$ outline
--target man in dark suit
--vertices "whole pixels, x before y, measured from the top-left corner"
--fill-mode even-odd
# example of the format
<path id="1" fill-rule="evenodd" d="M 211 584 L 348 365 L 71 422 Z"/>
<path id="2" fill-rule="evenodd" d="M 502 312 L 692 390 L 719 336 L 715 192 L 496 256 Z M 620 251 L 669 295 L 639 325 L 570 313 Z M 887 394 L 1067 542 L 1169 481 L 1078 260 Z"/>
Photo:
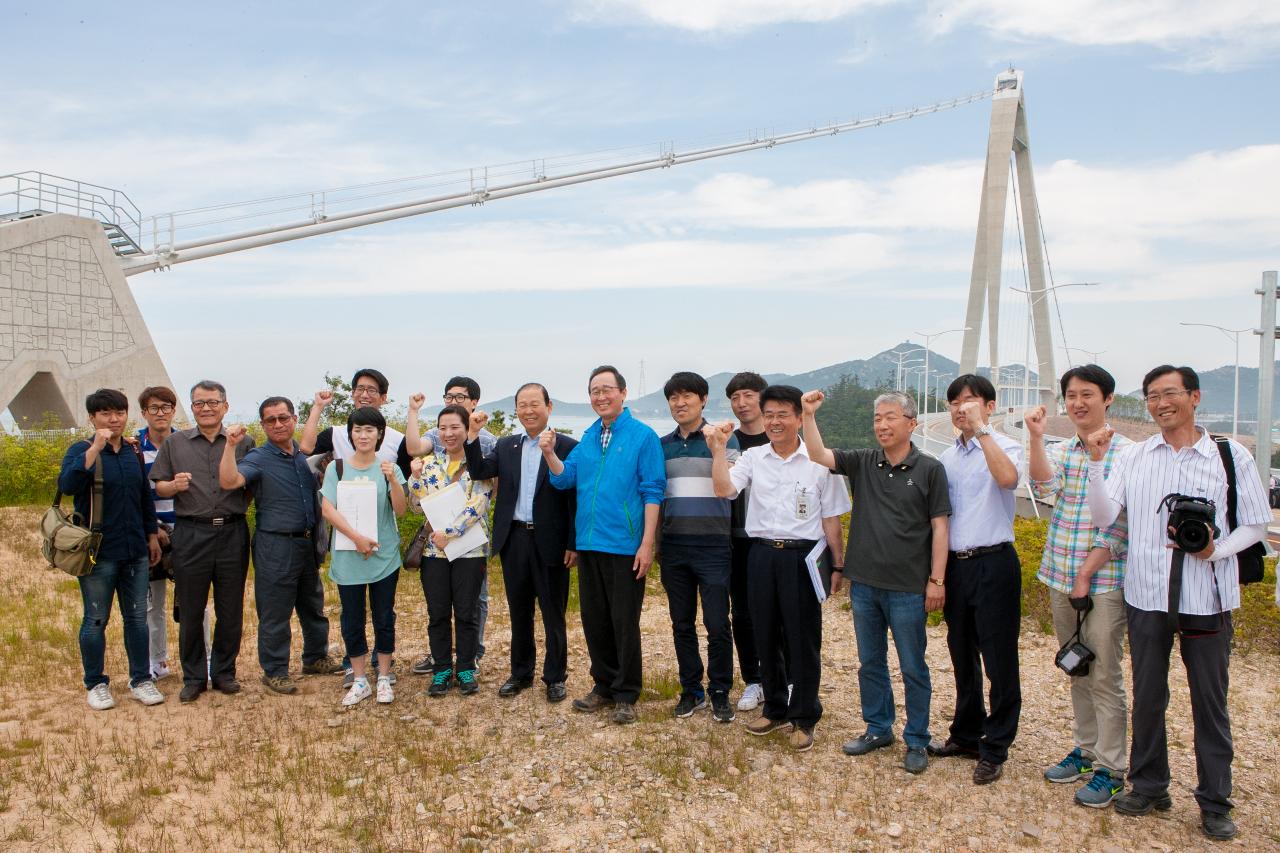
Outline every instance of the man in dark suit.
<path id="1" fill-rule="evenodd" d="M 501 558 L 512 631 L 510 678 L 498 689 L 501 697 L 513 697 L 532 684 L 536 658 L 533 617 L 535 600 L 541 612 L 546 638 L 543 673 L 548 702 L 564 700 L 567 665 L 566 613 L 570 569 L 574 564 L 574 492 L 555 489 L 547 481 L 547 467 L 537 440 L 546 428 L 553 407 L 546 388 L 538 383 L 527 383 L 516 392 L 516 415 L 524 431 L 499 439 L 492 454 L 484 455 L 478 437 L 488 417 L 483 411 L 474 412 L 465 449 L 467 467 L 473 480 L 498 478 L 497 500 L 493 512 L 492 545 Z M 578 442 L 564 434 L 557 434 L 554 454 L 563 460 Z"/>

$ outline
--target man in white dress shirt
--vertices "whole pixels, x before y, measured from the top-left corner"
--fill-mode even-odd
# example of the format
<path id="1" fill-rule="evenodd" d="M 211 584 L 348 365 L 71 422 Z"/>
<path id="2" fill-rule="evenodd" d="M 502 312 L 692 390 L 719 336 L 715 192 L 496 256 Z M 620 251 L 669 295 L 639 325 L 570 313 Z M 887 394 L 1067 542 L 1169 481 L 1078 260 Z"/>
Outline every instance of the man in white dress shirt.
<path id="1" fill-rule="evenodd" d="M 1201 810 L 1201 827 L 1207 837 L 1222 840 L 1234 837 L 1237 828 L 1229 816 L 1233 748 L 1227 704 L 1229 655 L 1233 632 L 1231 611 L 1241 603 L 1236 555 L 1262 539 L 1272 515 L 1255 463 L 1244 447 L 1233 441 L 1227 443 L 1236 472 L 1237 528 L 1229 529 L 1226 511 L 1228 496 L 1227 475 L 1218 446 L 1207 432 L 1195 424 L 1195 411 L 1200 401 L 1199 378 L 1191 368 L 1162 365 L 1148 372 L 1142 386 L 1148 410 L 1161 432 L 1124 452 L 1104 479 L 1102 459 L 1113 432 L 1107 426 L 1089 435 L 1090 462 L 1087 495 L 1094 525 L 1108 526 L 1122 509 L 1128 509 L 1129 536 L 1125 596 L 1133 675 L 1132 732 L 1129 766 L 1130 791 L 1113 801 L 1117 812 L 1138 816 L 1172 807 L 1165 716 L 1169 700 L 1168 667 L 1175 633 L 1181 635 L 1179 647 L 1190 690 L 1198 784 L 1193 794 Z M 1165 498 L 1173 493 L 1213 501 L 1217 530 L 1209 532 L 1207 545 L 1201 552 L 1176 554 L 1171 540 Z"/>

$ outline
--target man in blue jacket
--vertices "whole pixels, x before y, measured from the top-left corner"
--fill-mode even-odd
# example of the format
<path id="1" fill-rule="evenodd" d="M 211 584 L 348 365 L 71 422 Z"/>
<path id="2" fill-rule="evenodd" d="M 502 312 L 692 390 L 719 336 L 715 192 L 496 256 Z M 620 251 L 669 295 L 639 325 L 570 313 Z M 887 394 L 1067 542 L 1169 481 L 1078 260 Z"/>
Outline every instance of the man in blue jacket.
<path id="1" fill-rule="evenodd" d="M 572 702 L 576 711 L 591 712 L 612 706 L 614 723 L 634 723 L 642 681 L 640 622 L 646 575 L 653 561 L 659 512 L 666 486 L 664 455 L 657 434 L 625 409 L 626 381 L 614 366 L 604 365 L 591 372 L 588 388 L 592 407 L 601 417 L 584 432 L 582 440 L 562 462 L 555 454 L 555 432 L 548 430 L 538 439 L 554 488 L 577 490 L 576 543 L 579 554 L 579 588 L 583 628 L 590 658 L 594 688 L 585 696 Z"/>

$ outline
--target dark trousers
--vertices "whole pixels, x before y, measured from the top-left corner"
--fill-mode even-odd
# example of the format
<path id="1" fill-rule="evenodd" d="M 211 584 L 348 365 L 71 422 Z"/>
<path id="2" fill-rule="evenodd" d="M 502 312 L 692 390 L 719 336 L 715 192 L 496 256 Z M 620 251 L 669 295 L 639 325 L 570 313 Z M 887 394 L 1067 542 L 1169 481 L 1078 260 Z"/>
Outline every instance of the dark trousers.
<path id="1" fill-rule="evenodd" d="M 346 656 L 358 658 L 369 653 L 366 631 L 365 608 L 367 594 L 371 619 L 374 629 L 374 652 L 390 655 L 395 651 L 395 615 L 394 604 L 400 569 L 373 583 L 365 584 L 337 585 L 342 608 L 340 622 Z"/>
<path id="2" fill-rule="evenodd" d="M 535 602 L 541 613 L 546 645 L 541 679 L 547 684 L 566 681 L 567 657 L 566 614 L 569 586 L 569 571 L 561 561 L 549 566 L 539 558 L 532 531 L 513 522 L 501 554 L 502 570 L 511 623 L 511 678 L 520 681 L 532 680 L 536 663 L 536 649 L 534 625 Z"/>
<path id="3" fill-rule="evenodd" d="M 454 653 L 456 648 L 456 671 L 474 670 L 479 642 L 479 611 L 478 604 L 481 584 L 486 572 L 486 560 L 483 556 L 450 560 L 442 558 L 425 558 L 419 574 L 429 614 L 428 635 L 435 673 L 455 669 Z"/>
<path id="4" fill-rule="evenodd" d="M 745 684 L 760 683 L 760 665 L 749 606 L 748 589 L 748 558 L 751 546 L 751 539 L 742 537 L 733 537 L 731 541 L 731 565 L 730 588 L 731 618 L 730 628 L 738 659 L 741 676 Z"/>
<path id="5" fill-rule="evenodd" d="M 179 619 L 179 655 L 182 666 L 184 684 L 204 684 L 210 676 L 215 684 L 236 678 L 236 663 L 241 645 L 244 598 L 249 558 L 249 532 L 244 518 L 235 519 L 219 526 L 179 518 L 171 535 L 173 565 L 175 581 L 174 599 Z M 212 585 L 215 621 L 211 646 L 212 660 L 206 661 L 203 620 Z"/>
<path id="6" fill-rule="evenodd" d="M 764 695 L 763 716 L 775 720 L 786 719 L 799 728 L 811 729 L 823 715 L 819 695 L 821 664 L 822 612 L 805 563 L 806 549 L 776 549 L 758 542 L 753 542 L 748 565 L 751 613 L 760 660 Z M 788 702 L 788 679 L 794 686 Z"/>
<path id="7" fill-rule="evenodd" d="M 945 578 L 946 596 L 944 615 L 948 627 L 947 640 L 955 676 L 957 705 L 950 729 L 950 740 L 967 748 L 978 750 L 982 758 L 997 764 L 1004 762 L 1017 731 L 1021 705 L 1018 647 L 1021 612 L 1021 568 L 1016 552 L 1010 544 L 1002 550 L 964 560 L 949 557 Z M 983 697 L 983 667 L 990 684 L 990 713 L 986 710 Z"/>
<path id="8" fill-rule="evenodd" d="M 1193 794 L 1202 810 L 1225 815 L 1231 808 L 1233 744 L 1227 703 L 1229 654 L 1233 633 L 1232 615 L 1228 612 L 1219 616 L 1182 616 L 1184 627 L 1221 629 L 1205 636 L 1179 638 L 1179 651 L 1185 667 L 1190 693 L 1198 784 Z M 1173 638 L 1165 612 L 1140 610 L 1128 605 L 1126 609 L 1133 674 L 1132 735 L 1128 778 L 1135 792 L 1153 796 L 1166 793 L 1170 782 L 1165 717 L 1169 700 L 1168 671 Z"/>
<path id="9" fill-rule="evenodd" d="M 661 558 L 661 581 L 667 593 L 682 693 L 703 697 L 704 669 L 699 649 L 696 622 L 699 595 L 702 603 L 704 626 L 707 634 L 708 656 L 706 671 L 710 693 L 727 693 L 733 681 L 733 649 L 729 619 L 729 588 L 731 561 L 729 546 L 688 546 L 663 542 Z"/>
<path id="10" fill-rule="evenodd" d="M 591 662 L 590 671 L 596 693 L 617 702 L 634 703 L 638 701 L 642 685 L 642 655 L 640 620 L 645 589 L 644 578 L 637 579 L 633 570 L 634 556 L 587 551 L 579 552 L 579 587 L 582 624 Z"/>
<path id="11" fill-rule="evenodd" d="M 258 655 L 261 668 L 268 677 L 288 676 L 291 641 L 290 616 L 296 611 L 303 639 L 302 662 L 308 664 L 324 658 L 328 648 L 329 622 L 324 613 L 324 595 L 312 539 L 259 531 L 253 536 L 254 584 L 255 599 L 258 615 Z"/>

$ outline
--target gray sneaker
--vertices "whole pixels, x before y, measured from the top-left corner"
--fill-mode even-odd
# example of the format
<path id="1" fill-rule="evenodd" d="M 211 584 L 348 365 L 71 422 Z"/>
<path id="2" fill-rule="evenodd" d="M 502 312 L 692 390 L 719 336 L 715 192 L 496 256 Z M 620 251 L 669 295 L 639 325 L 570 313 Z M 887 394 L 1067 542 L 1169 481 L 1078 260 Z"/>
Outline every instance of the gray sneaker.
<path id="1" fill-rule="evenodd" d="M 1081 750 L 1077 747 L 1057 764 L 1044 771 L 1044 778 L 1048 781 L 1056 783 L 1067 783 L 1075 781 L 1091 774 L 1094 770 L 1091 760 L 1085 757 Z"/>
<path id="2" fill-rule="evenodd" d="M 429 652 L 426 656 L 414 662 L 411 668 L 411 673 L 417 675 L 431 675 L 434 671 L 434 660 Z"/>
<path id="3" fill-rule="evenodd" d="M 1110 770 L 1104 767 L 1098 767 L 1087 784 L 1076 792 L 1074 799 L 1077 804 L 1092 808 L 1104 808 L 1125 790 L 1123 777 L 1113 776 Z"/>
<path id="4" fill-rule="evenodd" d="M 864 755 L 874 750 L 886 747 L 895 742 L 895 737 L 891 731 L 881 735 L 873 735 L 865 731 L 863 734 L 843 745 L 843 751 L 846 755 L 855 756 Z"/>

